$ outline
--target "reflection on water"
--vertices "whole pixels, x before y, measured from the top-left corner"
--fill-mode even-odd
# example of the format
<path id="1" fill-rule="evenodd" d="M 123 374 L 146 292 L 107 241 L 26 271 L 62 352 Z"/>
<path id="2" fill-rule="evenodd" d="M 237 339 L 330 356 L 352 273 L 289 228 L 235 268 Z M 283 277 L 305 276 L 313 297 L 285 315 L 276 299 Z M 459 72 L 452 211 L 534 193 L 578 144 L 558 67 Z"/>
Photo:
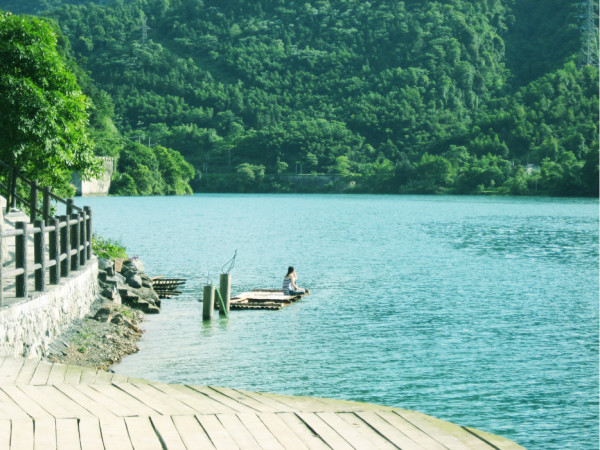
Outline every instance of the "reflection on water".
<path id="1" fill-rule="evenodd" d="M 132 254 L 139 254 L 150 274 L 188 278 L 183 295 L 163 303 L 162 314 L 148 318 L 140 352 L 125 359 L 115 370 L 120 373 L 170 382 L 219 385 L 252 390 L 348 399 L 405 407 L 505 436 L 531 448 L 598 448 L 598 202 L 585 200 L 446 197 L 255 195 L 199 195 L 186 198 L 108 198 L 84 199 L 94 208 L 95 228 L 110 237 L 122 239 Z M 311 288 L 311 296 L 280 311 L 234 311 L 228 320 L 216 316 L 211 323 L 202 322 L 199 298 L 207 278 L 217 283 L 219 270 L 237 248 L 238 256 L 232 282 L 233 293 L 259 287 L 279 287 L 288 265 L 296 265 L 300 284 Z"/>

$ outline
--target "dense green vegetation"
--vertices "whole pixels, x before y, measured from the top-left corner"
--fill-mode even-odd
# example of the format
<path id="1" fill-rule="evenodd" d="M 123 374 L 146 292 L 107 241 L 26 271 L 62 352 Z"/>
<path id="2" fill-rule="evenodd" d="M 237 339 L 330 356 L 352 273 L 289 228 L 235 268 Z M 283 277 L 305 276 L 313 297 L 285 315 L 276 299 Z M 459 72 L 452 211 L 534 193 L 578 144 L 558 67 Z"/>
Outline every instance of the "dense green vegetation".
<path id="1" fill-rule="evenodd" d="M 107 7 L 82 1 L 21 1 L 36 11 L 63 3 L 48 13 L 70 39 L 73 55 L 98 88 L 88 96 L 100 99 L 95 125 L 99 154 L 121 154 L 116 192 L 131 194 L 183 193 L 192 173 L 168 148 L 180 152 L 198 173 L 192 184 L 195 190 L 278 191 L 303 188 L 289 185 L 288 174 L 331 174 L 334 181 L 324 188 L 357 192 L 416 193 L 492 193 L 573 195 L 598 195 L 598 67 L 576 67 L 580 42 L 579 19 L 581 2 L 558 0 L 489 0 L 483 1 L 349 0 L 293 1 L 275 0 L 163 0 L 113 1 Z M 170 188 L 152 178 L 170 171 L 158 168 L 156 151 L 170 152 L 178 179 Z M 160 147 L 124 144 L 110 135 L 116 129 L 129 138 Z M 145 36 L 142 21 L 149 27 Z M 0 0 L 0 8 L 10 2 Z"/>

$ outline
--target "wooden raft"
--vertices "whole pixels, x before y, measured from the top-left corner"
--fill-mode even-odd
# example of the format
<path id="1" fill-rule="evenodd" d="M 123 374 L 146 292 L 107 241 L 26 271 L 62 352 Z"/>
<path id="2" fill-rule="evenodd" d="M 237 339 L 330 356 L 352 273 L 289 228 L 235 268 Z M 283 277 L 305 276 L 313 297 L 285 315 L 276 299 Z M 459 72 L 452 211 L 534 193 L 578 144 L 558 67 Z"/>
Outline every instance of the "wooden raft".
<path id="1" fill-rule="evenodd" d="M 0 449 L 89 449 L 142 450 L 209 449 L 386 449 L 519 450 L 523 448 L 511 441 L 473 428 L 460 426 L 409 410 L 347 401 L 253 392 L 221 387 L 168 384 L 139 379 L 93 369 L 27 359 L 16 359 L 0 356 Z"/>
<path id="2" fill-rule="evenodd" d="M 174 278 L 165 278 L 162 276 L 152 278 L 153 289 L 156 293 L 161 299 L 168 299 L 174 296 L 181 294 L 180 287 L 186 283 L 186 279 Z"/>
<path id="3" fill-rule="evenodd" d="M 230 302 L 230 310 L 237 310 L 260 309 L 265 310 L 279 310 L 286 306 L 299 300 L 309 294 L 293 295 L 285 295 L 281 289 L 255 289 L 250 292 L 244 292 L 232 298 Z"/>

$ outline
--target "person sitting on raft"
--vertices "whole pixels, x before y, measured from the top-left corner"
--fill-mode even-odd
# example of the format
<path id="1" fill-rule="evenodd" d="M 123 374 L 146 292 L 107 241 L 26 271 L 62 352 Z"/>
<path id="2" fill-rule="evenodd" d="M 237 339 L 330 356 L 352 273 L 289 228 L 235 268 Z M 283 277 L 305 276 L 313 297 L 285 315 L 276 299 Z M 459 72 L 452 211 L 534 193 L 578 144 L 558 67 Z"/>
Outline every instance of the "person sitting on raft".
<path id="1" fill-rule="evenodd" d="M 297 295 L 308 294 L 309 290 L 298 287 L 296 283 L 297 277 L 294 267 L 290 266 L 286 275 L 283 281 L 283 291 L 285 295 Z"/>

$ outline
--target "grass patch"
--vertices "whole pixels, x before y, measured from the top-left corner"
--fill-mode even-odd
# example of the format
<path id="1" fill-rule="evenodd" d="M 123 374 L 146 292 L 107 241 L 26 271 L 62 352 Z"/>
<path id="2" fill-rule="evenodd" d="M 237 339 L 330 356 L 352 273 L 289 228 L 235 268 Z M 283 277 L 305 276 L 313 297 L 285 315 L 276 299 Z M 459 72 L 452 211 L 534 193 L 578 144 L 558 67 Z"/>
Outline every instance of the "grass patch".
<path id="1" fill-rule="evenodd" d="M 116 258 L 122 258 L 129 259 L 125 248 L 122 244 L 117 241 L 113 239 L 107 238 L 94 234 L 92 238 L 92 248 L 95 254 L 100 257 L 113 259 Z"/>

